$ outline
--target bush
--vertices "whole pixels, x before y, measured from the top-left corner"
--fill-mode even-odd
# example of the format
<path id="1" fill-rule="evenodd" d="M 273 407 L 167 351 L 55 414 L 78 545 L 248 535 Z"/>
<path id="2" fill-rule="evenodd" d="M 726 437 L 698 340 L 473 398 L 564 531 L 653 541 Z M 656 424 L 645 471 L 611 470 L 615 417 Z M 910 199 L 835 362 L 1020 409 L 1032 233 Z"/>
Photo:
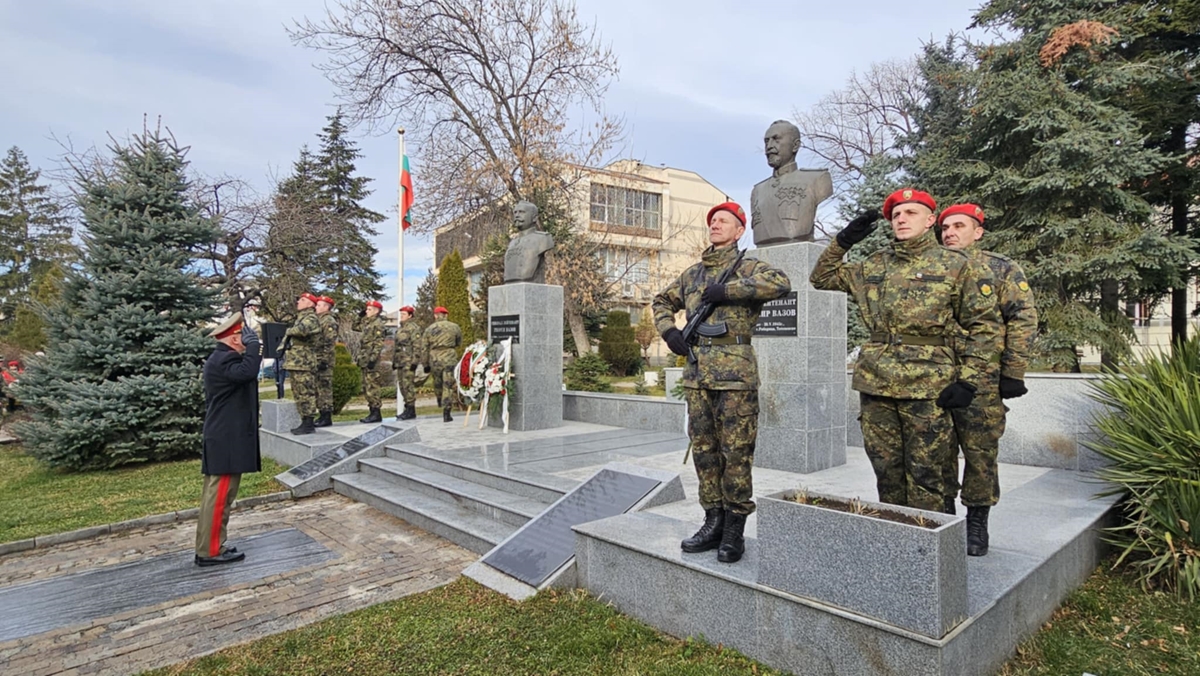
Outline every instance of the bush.
<path id="1" fill-rule="evenodd" d="M 574 360 L 566 369 L 566 384 L 568 389 L 580 391 L 603 392 L 611 392 L 611 386 L 602 379 L 609 372 L 609 365 L 598 353 L 586 352 Z"/>
<path id="2" fill-rule="evenodd" d="M 638 373 L 642 363 L 639 345 L 636 340 L 634 330 L 630 324 L 630 316 L 628 312 L 618 311 L 610 311 L 605 326 L 601 333 L 599 345 L 599 355 L 609 364 L 614 375 L 625 376 Z"/>
<path id="3" fill-rule="evenodd" d="M 361 369 L 354 364 L 349 351 L 344 344 L 338 343 L 335 347 L 335 362 L 332 381 L 334 413 L 340 413 L 346 404 L 354 397 L 362 392 Z"/>
<path id="4" fill-rule="evenodd" d="M 1092 397 L 1109 408 L 1095 423 L 1104 438 L 1086 445 L 1112 463 L 1097 473 L 1113 485 L 1107 495 L 1129 493 L 1123 507 L 1125 521 L 1107 532 L 1109 541 L 1123 549 L 1117 563 L 1125 562 L 1137 571 L 1144 588 L 1166 588 L 1195 601 L 1200 592 L 1200 457 L 1200 360 L 1200 336 L 1176 345 L 1173 353 L 1147 356 L 1094 382 Z"/>

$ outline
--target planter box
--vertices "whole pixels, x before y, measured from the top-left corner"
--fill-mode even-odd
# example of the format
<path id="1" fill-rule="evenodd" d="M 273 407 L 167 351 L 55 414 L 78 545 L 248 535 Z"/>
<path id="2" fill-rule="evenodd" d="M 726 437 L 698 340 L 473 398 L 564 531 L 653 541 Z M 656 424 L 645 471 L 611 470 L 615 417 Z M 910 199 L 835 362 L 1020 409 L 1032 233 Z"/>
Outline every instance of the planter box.
<path id="1" fill-rule="evenodd" d="M 784 592 L 834 605 L 936 639 L 945 635 L 968 616 L 965 521 L 964 517 L 862 501 L 865 510 L 888 511 L 926 520 L 929 528 L 792 501 L 801 491 L 791 490 L 762 497 L 758 503 L 759 583 Z M 849 502 L 846 498 L 808 492 L 807 501 Z"/>

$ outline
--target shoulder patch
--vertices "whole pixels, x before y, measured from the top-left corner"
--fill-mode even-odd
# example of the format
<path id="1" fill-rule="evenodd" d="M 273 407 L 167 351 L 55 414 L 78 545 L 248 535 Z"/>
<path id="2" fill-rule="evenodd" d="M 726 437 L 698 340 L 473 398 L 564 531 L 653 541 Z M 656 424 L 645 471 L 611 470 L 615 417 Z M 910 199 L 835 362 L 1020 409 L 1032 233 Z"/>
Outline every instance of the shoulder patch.
<path id="1" fill-rule="evenodd" d="M 994 292 L 994 288 L 990 279 L 985 279 L 977 281 L 977 283 L 980 294 L 985 297 L 990 297 Z"/>
<path id="2" fill-rule="evenodd" d="M 1023 292 L 1028 292 L 1030 289 L 1029 285 L 1026 280 L 1021 280 L 1017 285 L 1019 289 Z"/>

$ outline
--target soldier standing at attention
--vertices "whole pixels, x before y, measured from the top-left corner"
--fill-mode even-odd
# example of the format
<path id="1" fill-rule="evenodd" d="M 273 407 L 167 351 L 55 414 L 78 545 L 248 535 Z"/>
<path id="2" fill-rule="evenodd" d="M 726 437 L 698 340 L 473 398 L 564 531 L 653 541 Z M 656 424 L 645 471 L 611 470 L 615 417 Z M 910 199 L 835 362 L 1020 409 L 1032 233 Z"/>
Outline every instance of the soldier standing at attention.
<path id="1" fill-rule="evenodd" d="M 964 463 L 961 498 L 967 508 L 968 556 L 983 556 L 987 554 L 989 541 L 987 528 L 990 507 L 998 502 L 999 490 L 997 461 L 999 442 L 1006 426 L 1006 408 L 1001 400 L 1027 394 L 1024 379 L 1037 331 L 1038 320 L 1033 294 L 1019 265 L 1007 257 L 987 251 L 976 245 L 984 233 L 984 211 L 976 204 L 956 204 L 944 210 L 939 218 L 943 244 L 950 248 L 966 252 L 972 259 L 987 266 L 995 282 L 995 294 L 1002 319 L 1001 332 L 1003 349 L 998 369 L 988 370 L 985 386 L 978 392 L 968 407 L 952 411 L 958 445 L 962 448 Z M 952 449 L 944 474 L 948 487 L 948 513 L 954 513 L 953 501 L 959 485 L 958 476 L 957 449 Z"/>
<path id="2" fill-rule="evenodd" d="M 300 296 L 297 302 L 297 316 L 292 326 L 287 329 L 285 336 L 290 345 L 287 351 L 287 371 L 292 379 L 291 392 L 302 420 L 301 425 L 291 430 L 294 435 L 309 434 L 315 432 L 314 418 L 317 410 L 316 374 L 318 363 L 318 348 L 323 339 L 319 322 L 314 309 L 318 300 L 317 296 L 306 292 Z"/>
<path id="3" fill-rule="evenodd" d="M 425 351 L 423 338 L 419 326 L 412 320 L 415 310 L 412 306 L 405 306 L 399 309 L 399 326 L 395 337 L 392 364 L 396 374 L 397 387 L 404 400 L 404 411 L 397 416 L 397 420 L 408 420 L 416 418 L 415 407 L 416 390 L 414 380 L 414 372 L 418 365 L 425 361 Z"/>
<path id="4" fill-rule="evenodd" d="M 338 331 L 337 322 L 330 311 L 336 302 L 329 296 L 320 296 L 316 306 L 316 312 L 321 330 L 321 339 L 318 351 L 318 359 L 316 375 L 317 381 L 317 404 L 320 417 L 315 423 L 315 427 L 332 426 L 333 394 L 333 368 L 335 361 L 335 347 Z"/>
<path id="5" fill-rule="evenodd" d="M 692 553 L 718 548 L 718 561 L 737 562 L 744 552 L 744 527 L 747 516 L 755 510 L 751 475 L 759 414 L 757 361 L 750 338 L 764 302 L 782 297 L 790 291 L 790 281 L 782 271 L 755 259 L 743 258 L 725 285 L 716 282 L 739 258 L 737 243 L 745 230 L 746 217 L 742 208 L 731 201 L 712 207 L 707 216 L 710 247 L 703 252 L 700 262 L 686 269 L 674 283 L 655 297 L 652 305 L 656 327 L 674 354 L 687 355 L 689 346 L 674 319 L 680 309 L 692 314 L 703 301 L 716 306 L 705 321 L 707 337 L 699 337 L 694 346 L 696 361 L 689 364 L 683 378 L 688 412 L 688 428 L 694 464 L 699 480 L 699 500 L 706 518 L 697 533 L 681 542 L 682 551 Z"/>
<path id="6" fill-rule="evenodd" d="M 842 262 L 845 252 L 872 233 L 881 214 L 872 210 L 853 219 L 821 254 L 809 277 L 816 289 L 847 292 L 855 298 L 871 336 L 859 355 L 851 387 L 860 392 L 863 443 L 876 475 L 880 501 L 940 512 L 946 507 L 943 468 L 953 445 L 953 425 L 948 410 L 968 407 L 977 391 L 985 386 L 986 372 L 999 358 L 1000 321 L 990 271 L 963 253 L 939 246 L 934 231 L 936 203 L 928 193 L 910 188 L 897 191 L 884 200 L 884 214 L 890 218 L 893 235 L 890 245 L 858 263 Z"/>
<path id="7" fill-rule="evenodd" d="M 443 409 L 443 422 L 452 422 L 451 407 L 457 392 L 454 374 L 454 368 L 460 356 L 459 350 L 462 340 L 461 328 L 456 324 L 447 320 L 449 310 L 440 306 L 434 309 L 434 322 L 424 331 L 423 338 L 426 348 L 425 362 L 426 370 L 432 372 L 434 390 L 438 398 L 438 405 Z"/>
<path id="8" fill-rule="evenodd" d="M 363 389 L 369 408 L 368 416 L 358 421 L 362 423 L 382 423 L 381 410 L 382 375 L 377 371 L 378 362 L 381 356 L 385 338 L 384 325 L 379 316 L 383 306 L 379 301 L 371 300 L 366 303 L 358 328 L 362 333 L 357 364 L 362 372 Z"/>

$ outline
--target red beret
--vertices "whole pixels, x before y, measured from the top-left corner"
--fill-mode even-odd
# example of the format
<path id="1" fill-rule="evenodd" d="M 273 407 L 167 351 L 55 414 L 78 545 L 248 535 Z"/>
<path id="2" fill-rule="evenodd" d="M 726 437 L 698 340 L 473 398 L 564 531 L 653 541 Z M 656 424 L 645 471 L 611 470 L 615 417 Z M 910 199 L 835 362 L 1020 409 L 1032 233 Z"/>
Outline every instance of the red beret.
<path id="1" fill-rule="evenodd" d="M 317 297 L 319 302 L 323 302 L 331 306 L 332 306 L 336 303 L 333 298 L 326 296 Z"/>
<path id="2" fill-rule="evenodd" d="M 375 307 L 381 310 L 383 309 L 382 303 L 376 300 L 369 300 L 365 303 L 367 307 Z"/>
<path id="3" fill-rule="evenodd" d="M 400 312 L 406 312 L 411 315 L 415 315 L 415 309 L 411 306 L 406 305 L 400 308 Z"/>
<path id="4" fill-rule="evenodd" d="M 448 310 L 445 307 L 441 306 L 436 306 L 433 311 L 436 315 L 438 313 L 445 314 L 449 314 Z"/>
<path id="5" fill-rule="evenodd" d="M 890 220 L 894 207 L 907 203 L 918 203 L 928 207 L 932 211 L 936 211 L 936 202 L 929 193 L 911 188 L 904 188 L 894 192 L 886 198 L 883 207 L 883 212 L 884 218 Z"/>
<path id="6" fill-rule="evenodd" d="M 724 210 L 733 214 L 739 221 L 744 228 L 746 224 L 746 214 L 741 206 L 734 202 L 730 201 L 715 206 L 710 209 L 707 215 L 706 224 L 710 223 L 713 216 L 716 212 Z"/>
<path id="7" fill-rule="evenodd" d="M 320 301 L 320 297 L 308 292 L 306 292 L 302 294 L 301 293 L 300 298 L 309 300 L 315 304 Z"/>
<path id="8" fill-rule="evenodd" d="M 940 226 L 947 217 L 955 215 L 964 215 L 972 218 L 982 225 L 984 221 L 984 212 L 978 205 L 967 203 L 962 204 L 955 204 L 945 209 L 940 215 L 938 221 Z"/>
<path id="9" fill-rule="evenodd" d="M 9 361 L 8 364 L 9 367 L 17 367 L 21 364 L 20 363 L 19 361 Z"/>

